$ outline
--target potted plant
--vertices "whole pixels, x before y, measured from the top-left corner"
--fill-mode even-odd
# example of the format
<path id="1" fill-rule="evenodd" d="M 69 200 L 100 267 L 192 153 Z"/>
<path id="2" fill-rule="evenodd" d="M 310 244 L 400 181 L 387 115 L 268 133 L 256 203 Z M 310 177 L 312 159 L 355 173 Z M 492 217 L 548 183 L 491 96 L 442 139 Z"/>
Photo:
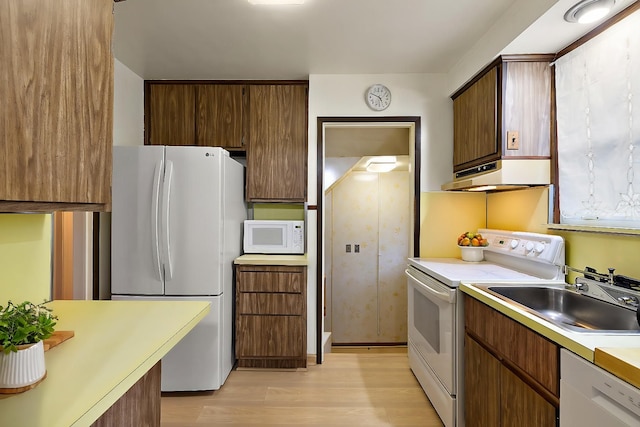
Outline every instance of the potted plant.
<path id="1" fill-rule="evenodd" d="M 5 307 L 0 306 L 0 354 L 0 389 L 17 390 L 27 389 L 41 381 L 46 375 L 43 340 L 50 337 L 53 333 L 57 318 L 48 307 L 43 304 L 34 304 L 27 301 L 17 305 L 9 301 Z"/>

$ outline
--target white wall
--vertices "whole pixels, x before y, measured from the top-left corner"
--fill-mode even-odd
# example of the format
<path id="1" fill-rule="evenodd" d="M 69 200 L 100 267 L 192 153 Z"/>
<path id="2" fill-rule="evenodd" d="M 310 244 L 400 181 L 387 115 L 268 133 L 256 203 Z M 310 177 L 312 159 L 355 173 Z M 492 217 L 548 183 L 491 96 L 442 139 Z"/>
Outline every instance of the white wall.
<path id="1" fill-rule="evenodd" d="M 516 0 L 510 7 L 467 52 L 459 62 L 449 71 L 448 75 L 446 92 L 451 95 L 486 65 L 505 50 L 508 45 L 554 5 L 559 0 Z M 520 53 L 552 53 L 541 50 Z M 539 35 L 531 35 L 535 38 L 547 37 L 546 33 Z"/>
<path id="2" fill-rule="evenodd" d="M 144 145 L 144 80 L 115 58 L 114 63 L 114 94 L 113 145 Z"/>
<path id="3" fill-rule="evenodd" d="M 362 157 L 336 157 L 334 158 L 325 158 L 324 178 L 323 185 L 325 191 L 334 183 L 350 170 Z"/>
<path id="4" fill-rule="evenodd" d="M 374 75 L 309 75 L 308 182 L 308 205 L 317 205 L 317 155 L 317 118 L 331 116 L 351 116 L 374 117 L 397 116 L 419 116 L 421 120 L 421 168 L 420 186 L 422 192 L 427 191 L 439 190 L 441 184 L 450 180 L 452 172 L 453 110 L 451 101 L 447 92 L 447 74 L 394 74 Z M 309 262 L 308 279 L 308 353 L 316 353 L 316 267 L 318 254 L 316 249 L 317 211 L 310 210 L 307 217 L 308 233 L 307 245 Z M 392 102 L 388 109 L 382 112 L 374 112 L 365 105 L 364 95 L 367 87 L 375 83 L 385 84 L 392 91 Z"/>
<path id="5" fill-rule="evenodd" d="M 421 116 L 421 131 L 422 153 L 421 191 L 440 190 L 440 185 L 450 180 L 452 172 L 453 108 L 446 86 L 447 78 L 446 74 L 389 74 L 385 75 L 309 75 L 309 125 L 308 129 L 309 151 L 309 171 L 308 204 L 317 205 L 316 178 L 317 118 L 325 116 L 356 116 L 373 117 L 396 116 Z M 374 112 L 365 105 L 364 95 L 367 87 L 376 83 L 384 83 L 392 91 L 392 101 L 390 107 L 382 112 Z"/>

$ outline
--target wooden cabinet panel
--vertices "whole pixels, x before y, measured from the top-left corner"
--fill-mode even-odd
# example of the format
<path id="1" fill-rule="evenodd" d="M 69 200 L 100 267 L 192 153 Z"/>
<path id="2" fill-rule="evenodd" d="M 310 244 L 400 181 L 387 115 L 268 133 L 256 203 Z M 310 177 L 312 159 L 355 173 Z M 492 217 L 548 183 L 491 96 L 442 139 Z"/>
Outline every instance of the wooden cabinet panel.
<path id="1" fill-rule="evenodd" d="M 237 84 L 208 84 L 204 85 L 197 85 L 197 103 L 196 110 L 197 114 L 196 127 L 196 144 L 202 146 L 219 146 L 229 150 L 244 149 L 244 115 L 246 109 L 244 99 L 245 85 Z"/>
<path id="2" fill-rule="evenodd" d="M 238 360 L 238 366 L 245 367 L 285 368 L 306 367 L 306 267 L 296 266 L 273 266 L 241 265 L 236 267 L 236 356 Z"/>
<path id="3" fill-rule="evenodd" d="M 155 84 L 148 87 L 148 126 L 147 145 L 195 145 L 195 111 L 196 93 L 194 85 L 184 84 Z"/>
<path id="4" fill-rule="evenodd" d="M 482 71 L 467 85 L 453 95 L 454 129 L 454 150 L 453 159 L 454 173 L 493 161 L 506 158 L 549 158 L 551 133 L 551 69 L 549 65 L 552 55 L 510 55 L 500 57 Z M 516 149 L 507 147 L 507 136 L 509 131 L 518 131 L 519 143 Z"/>
<path id="5" fill-rule="evenodd" d="M 300 294 L 288 294 L 282 293 L 278 294 L 264 293 L 255 293 L 241 292 L 238 296 L 237 307 L 240 315 L 249 314 L 282 315 L 294 315 L 299 316 L 303 314 L 304 303 Z"/>
<path id="6" fill-rule="evenodd" d="M 555 426 L 559 401 L 559 347 L 542 336 L 475 299 L 466 296 L 465 300 L 465 346 L 464 353 L 465 373 L 465 416 L 467 425 L 491 426 Z M 496 407 L 500 418 L 495 419 Z M 498 395 L 494 392 L 497 384 Z"/>
<path id="7" fill-rule="evenodd" d="M 237 271 L 241 273 L 238 282 L 238 291 L 243 292 L 282 292 L 301 293 L 306 285 L 303 281 L 305 276 L 299 267 L 275 266 L 263 266 L 259 267 L 243 266 L 239 266 Z"/>
<path id="8" fill-rule="evenodd" d="M 211 81 L 187 82 L 145 81 L 145 144 L 156 145 L 184 145 L 219 146 L 231 151 L 247 151 L 246 199 L 255 202 L 306 202 L 307 180 L 307 82 L 292 82 L 265 84 L 244 81 L 222 82 Z"/>
<path id="9" fill-rule="evenodd" d="M 524 371 L 554 395 L 559 398 L 559 346 L 526 327 L 516 322 L 488 306 L 472 298 L 465 298 L 465 328 L 484 342 L 490 347 Z"/>
<path id="10" fill-rule="evenodd" d="M 306 357 L 306 347 L 303 347 L 303 336 L 307 327 L 302 325 L 299 316 L 271 316 L 245 315 L 240 317 L 236 330 L 237 340 L 237 358 L 247 358 L 301 358 Z"/>
<path id="11" fill-rule="evenodd" d="M 503 366 L 501 370 L 501 425 L 507 427 L 507 426 L 530 427 L 553 427 L 557 425 L 556 420 L 556 408 L 537 393 L 517 376 L 508 369 Z M 487 425 L 499 425 L 497 424 L 484 424 Z"/>
<path id="12" fill-rule="evenodd" d="M 271 201 L 302 202 L 306 201 L 307 173 L 307 85 L 298 85 L 289 84 L 285 85 L 249 85 L 249 149 L 247 153 L 247 169 L 246 196 L 248 201 Z"/>
<path id="13" fill-rule="evenodd" d="M 503 149 L 503 157 L 550 157 L 551 113 L 551 68 L 547 62 L 508 62 L 503 64 L 503 72 L 505 80 L 504 92 L 502 134 L 504 147 L 506 147 L 507 131 L 518 131 L 520 143 L 518 150 Z"/>
<path id="14" fill-rule="evenodd" d="M 504 357 L 512 362 L 538 382 L 545 388 L 559 398 L 559 346 L 526 327 L 502 315 L 503 319 L 501 329 L 501 339 L 497 347 Z"/>
<path id="15" fill-rule="evenodd" d="M 496 131 L 497 115 L 498 77 L 497 68 L 493 68 L 466 91 L 454 100 L 454 167 L 464 168 L 472 163 L 489 161 L 500 156 Z"/>
<path id="16" fill-rule="evenodd" d="M 500 361 L 493 356 L 474 340 L 465 334 L 464 356 L 465 360 L 465 420 L 468 427 L 500 426 L 500 402 L 501 398 L 500 389 L 500 375 L 502 367 Z"/>
<path id="17" fill-rule="evenodd" d="M 112 0 L 5 0 L 0 3 L 0 134 L 3 142 L 0 146 L 0 207 L 3 211 L 20 210 L 19 202 L 28 202 L 24 206 L 31 210 L 52 210 L 45 203 L 56 203 L 55 207 L 82 210 L 107 210 L 111 200 L 111 177 L 113 113 L 113 59 L 111 48 L 113 27 Z"/>

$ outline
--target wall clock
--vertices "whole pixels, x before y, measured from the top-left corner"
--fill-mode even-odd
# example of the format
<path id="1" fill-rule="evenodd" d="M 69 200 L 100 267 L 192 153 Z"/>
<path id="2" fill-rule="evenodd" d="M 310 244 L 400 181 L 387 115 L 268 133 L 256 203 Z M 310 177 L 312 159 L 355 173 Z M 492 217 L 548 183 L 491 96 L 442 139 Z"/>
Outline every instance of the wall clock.
<path id="1" fill-rule="evenodd" d="M 381 84 L 374 84 L 367 89 L 365 96 L 365 100 L 368 106 L 372 109 L 376 111 L 381 111 L 385 109 L 390 105 L 391 101 L 391 93 L 389 89 L 385 86 Z"/>

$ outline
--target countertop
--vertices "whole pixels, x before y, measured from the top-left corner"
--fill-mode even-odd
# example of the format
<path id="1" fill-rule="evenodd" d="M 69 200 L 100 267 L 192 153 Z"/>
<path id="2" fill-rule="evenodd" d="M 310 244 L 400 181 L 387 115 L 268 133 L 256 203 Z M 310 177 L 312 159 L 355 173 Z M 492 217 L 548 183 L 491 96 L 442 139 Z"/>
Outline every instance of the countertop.
<path id="1" fill-rule="evenodd" d="M 198 301 L 169 302 L 159 301 L 54 301 L 48 304 L 59 318 L 55 330 L 74 330 L 75 336 L 46 352 L 45 357 L 47 373 L 45 380 L 33 389 L 20 394 L 3 396 L 0 400 L 0 425 L 37 427 L 42 426 L 51 427 L 88 426 L 96 420 L 172 348 L 208 313 L 210 306 L 208 302 Z"/>
<path id="2" fill-rule="evenodd" d="M 306 255 L 280 255 L 258 254 L 245 254 L 235 259 L 233 264 L 240 265 L 274 265 L 297 266 L 308 266 L 308 259 Z"/>
<path id="3" fill-rule="evenodd" d="M 616 376 L 639 388 L 640 388 L 640 348 L 596 348 L 594 363 L 604 369 Z"/>

